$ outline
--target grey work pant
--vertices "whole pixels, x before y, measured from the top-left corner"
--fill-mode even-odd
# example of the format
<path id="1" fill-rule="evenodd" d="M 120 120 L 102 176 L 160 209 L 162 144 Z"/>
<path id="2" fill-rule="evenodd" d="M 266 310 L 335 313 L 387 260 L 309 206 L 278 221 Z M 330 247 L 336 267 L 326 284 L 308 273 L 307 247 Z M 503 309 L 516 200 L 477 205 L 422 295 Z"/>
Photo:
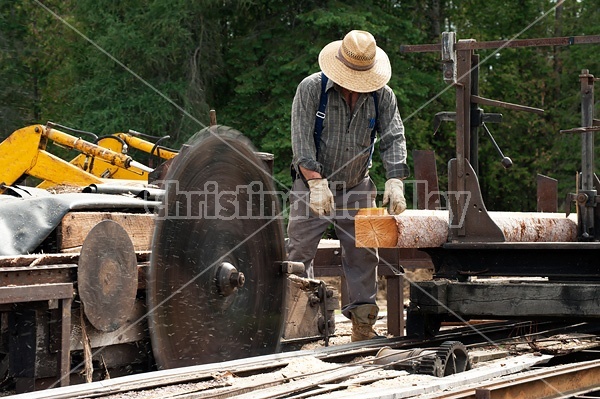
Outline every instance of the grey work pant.
<path id="1" fill-rule="evenodd" d="M 376 187 L 372 181 L 367 177 L 358 185 L 349 189 L 341 189 L 331 188 L 334 195 L 336 211 L 334 217 L 317 217 L 309 209 L 309 189 L 301 179 L 295 179 L 290 196 L 290 220 L 288 226 L 288 260 L 303 262 L 306 269 L 306 277 L 314 278 L 313 261 L 316 254 L 319 242 L 328 226 L 333 223 L 338 238 L 342 249 L 342 264 L 349 295 L 349 303 L 343 307 L 342 312 L 346 317 L 350 318 L 349 311 L 361 305 L 376 304 L 377 284 L 377 271 L 378 257 L 376 249 L 357 248 L 355 244 L 355 235 L 354 218 L 359 208 L 367 208 L 375 206 Z"/>

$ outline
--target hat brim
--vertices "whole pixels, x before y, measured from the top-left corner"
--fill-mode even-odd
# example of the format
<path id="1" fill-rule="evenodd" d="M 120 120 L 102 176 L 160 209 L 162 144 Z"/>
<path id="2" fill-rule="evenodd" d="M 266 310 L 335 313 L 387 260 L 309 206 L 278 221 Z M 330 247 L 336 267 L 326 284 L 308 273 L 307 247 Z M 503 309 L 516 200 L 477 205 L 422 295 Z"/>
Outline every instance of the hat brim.
<path id="1" fill-rule="evenodd" d="M 339 49 L 342 44 L 342 39 L 328 44 L 321 50 L 318 60 L 321 69 L 329 79 L 341 86 L 351 91 L 365 93 L 378 90 L 387 84 L 391 77 L 391 65 L 388 56 L 381 48 L 377 47 L 376 51 L 375 62 L 372 68 L 362 71 L 352 69 L 341 62 L 337 57 Z"/>

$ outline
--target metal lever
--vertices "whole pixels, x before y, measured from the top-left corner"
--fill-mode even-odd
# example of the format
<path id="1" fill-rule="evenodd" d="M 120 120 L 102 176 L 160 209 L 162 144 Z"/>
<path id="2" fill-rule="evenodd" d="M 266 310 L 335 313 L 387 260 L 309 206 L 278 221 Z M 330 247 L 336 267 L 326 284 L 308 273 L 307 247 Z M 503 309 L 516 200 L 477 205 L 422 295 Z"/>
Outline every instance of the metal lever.
<path id="1" fill-rule="evenodd" d="M 505 156 L 500 148 L 496 142 L 490 131 L 487 127 L 485 123 L 482 122 L 482 126 L 487 134 L 496 150 L 502 159 L 501 162 L 502 166 L 506 169 L 510 168 L 513 164 L 512 160 L 508 157 Z"/>
<path id="2" fill-rule="evenodd" d="M 434 119 L 434 135 L 436 134 L 443 121 L 455 121 L 456 119 L 456 112 L 440 112 L 435 114 Z"/>

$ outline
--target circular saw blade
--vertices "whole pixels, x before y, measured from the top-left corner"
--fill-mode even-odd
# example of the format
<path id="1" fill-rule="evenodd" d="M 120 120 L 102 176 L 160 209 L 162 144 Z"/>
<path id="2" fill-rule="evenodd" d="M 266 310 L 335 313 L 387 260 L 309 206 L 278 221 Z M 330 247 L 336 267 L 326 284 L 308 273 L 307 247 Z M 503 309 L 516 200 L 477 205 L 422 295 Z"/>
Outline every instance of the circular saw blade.
<path id="1" fill-rule="evenodd" d="M 278 352 L 284 320 L 284 278 L 276 263 L 284 259 L 285 254 L 278 198 L 273 187 L 272 177 L 247 140 L 239 132 L 220 126 L 211 126 L 194 138 L 193 145 L 179 155 L 165 178 L 165 199 L 156 221 L 148 283 L 148 301 L 149 325 L 154 355 L 160 369 L 215 362 Z M 234 280 L 235 284 L 223 286 Z"/>

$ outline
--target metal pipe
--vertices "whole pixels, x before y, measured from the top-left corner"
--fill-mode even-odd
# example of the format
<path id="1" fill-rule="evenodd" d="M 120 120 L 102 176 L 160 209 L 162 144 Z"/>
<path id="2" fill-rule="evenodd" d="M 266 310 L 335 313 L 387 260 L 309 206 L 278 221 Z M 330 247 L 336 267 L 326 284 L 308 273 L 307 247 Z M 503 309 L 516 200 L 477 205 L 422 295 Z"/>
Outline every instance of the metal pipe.
<path id="1" fill-rule="evenodd" d="M 580 226 L 580 234 L 582 239 L 594 238 L 594 222 L 595 200 L 597 192 L 594 188 L 594 133 L 592 131 L 582 133 L 581 148 L 582 160 L 581 181 L 580 194 L 586 195 L 586 202 L 579 204 L 579 209 L 582 215 L 580 219 L 582 226 Z M 583 69 L 580 76 L 581 88 L 581 127 L 593 127 L 594 100 L 594 76 L 589 73 L 589 70 Z"/>
<path id="2" fill-rule="evenodd" d="M 91 184 L 82 190 L 83 193 L 113 194 L 133 194 L 134 196 L 148 200 L 162 200 L 165 190 L 147 187 L 131 186 L 108 184 Z"/>

